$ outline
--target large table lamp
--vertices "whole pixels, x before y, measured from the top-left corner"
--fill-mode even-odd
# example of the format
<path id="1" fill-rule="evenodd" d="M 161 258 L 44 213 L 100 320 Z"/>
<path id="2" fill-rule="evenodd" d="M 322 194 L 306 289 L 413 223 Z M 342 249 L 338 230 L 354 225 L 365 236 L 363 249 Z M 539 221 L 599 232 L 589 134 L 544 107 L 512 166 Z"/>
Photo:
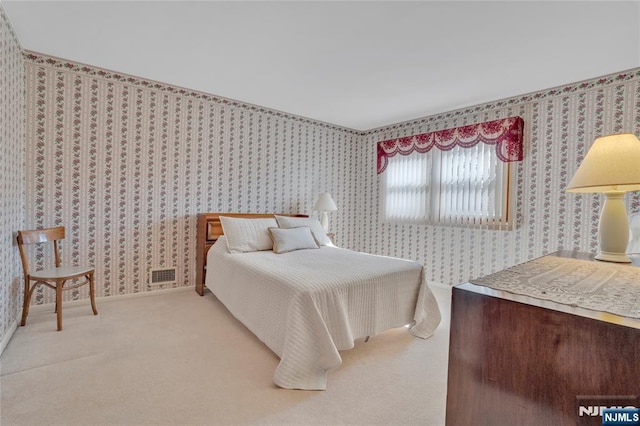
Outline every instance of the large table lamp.
<path id="1" fill-rule="evenodd" d="M 625 253 L 629 237 L 629 223 L 624 201 L 624 196 L 627 191 L 635 191 L 640 190 L 640 140 L 633 134 L 624 133 L 605 136 L 596 139 L 567 187 L 566 192 L 589 193 L 602 193 L 606 196 L 600 217 L 598 230 L 599 252 L 595 258 L 603 261 L 627 263 L 632 262 Z"/>
<path id="2" fill-rule="evenodd" d="M 336 211 L 337 207 L 329 192 L 324 193 L 320 193 L 316 202 L 314 206 L 314 210 L 319 212 L 321 216 L 321 224 L 326 232 L 328 232 L 328 211 Z"/>

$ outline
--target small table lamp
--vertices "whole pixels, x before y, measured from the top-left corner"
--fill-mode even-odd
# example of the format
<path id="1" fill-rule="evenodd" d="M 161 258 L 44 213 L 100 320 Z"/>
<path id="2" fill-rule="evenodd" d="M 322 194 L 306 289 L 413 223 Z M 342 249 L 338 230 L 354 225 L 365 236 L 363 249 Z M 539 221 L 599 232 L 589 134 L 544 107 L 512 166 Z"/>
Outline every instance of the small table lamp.
<path id="1" fill-rule="evenodd" d="M 320 193 L 316 202 L 314 206 L 314 210 L 318 211 L 321 215 L 321 223 L 325 231 L 328 232 L 328 211 L 336 211 L 337 207 L 329 192 L 324 193 Z"/>
<path id="2" fill-rule="evenodd" d="M 629 223 L 623 199 L 625 192 L 640 190 L 640 141 L 634 134 L 614 134 L 596 139 L 567 187 L 566 192 L 593 193 L 604 193 L 606 198 L 601 214 L 598 228 L 599 238 L 599 252 L 595 258 L 603 261 L 627 263 L 632 262 L 625 253 L 629 237 Z"/>

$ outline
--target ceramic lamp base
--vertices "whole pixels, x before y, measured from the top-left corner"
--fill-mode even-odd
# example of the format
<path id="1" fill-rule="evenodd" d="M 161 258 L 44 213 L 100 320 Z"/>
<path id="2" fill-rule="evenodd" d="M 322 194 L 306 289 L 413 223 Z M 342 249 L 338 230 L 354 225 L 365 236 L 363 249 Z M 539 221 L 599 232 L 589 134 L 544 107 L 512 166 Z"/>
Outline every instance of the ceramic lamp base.
<path id="1" fill-rule="evenodd" d="M 626 210 L 623 199 L 625 192 L 614 191 L 610 192 L 605 192 L 605 202 L 601 213 L 598 230 L 599 234 L 599 252 L 594 259 L 603 261 L 623 263 L 631 263 L 630 258 L 625 254 L 628 243 L 629 233 L 629 224 Z"/>

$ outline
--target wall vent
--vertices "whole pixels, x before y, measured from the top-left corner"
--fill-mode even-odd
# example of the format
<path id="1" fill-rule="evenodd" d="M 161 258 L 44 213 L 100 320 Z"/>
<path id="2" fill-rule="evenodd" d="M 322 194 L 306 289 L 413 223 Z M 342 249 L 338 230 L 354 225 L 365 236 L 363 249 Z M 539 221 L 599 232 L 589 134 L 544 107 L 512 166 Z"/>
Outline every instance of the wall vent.
<path id="1" fill-rule="evenodd" d="M 176 268 L 174 267 L 172 268 L 154 268 L 150 269 L 150 285 L 165 284 L 170 284 L 176 282 Z"/>

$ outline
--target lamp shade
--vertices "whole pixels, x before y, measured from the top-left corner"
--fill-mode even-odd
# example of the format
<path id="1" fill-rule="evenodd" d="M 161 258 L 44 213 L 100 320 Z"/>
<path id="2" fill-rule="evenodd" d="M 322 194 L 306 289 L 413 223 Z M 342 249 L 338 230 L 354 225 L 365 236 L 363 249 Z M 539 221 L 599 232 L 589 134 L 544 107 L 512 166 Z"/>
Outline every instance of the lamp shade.
<path id="1" fill-rule="evenodd" d="M 314 207 L 314 210 L 319 211 L 334 211 L 338 210 L 337 206 L 329 193 L 325 192 L 326 193 L 320 193 Z"/>
<path id="2" fill-rule="evenodd" d="M 640 140 L 633 134 L 626 133 L 605 136 L 596 139 L 567 187 L 566 192 L 592 193 L 617 191 L 622 192 L 640 190 Z"/>

